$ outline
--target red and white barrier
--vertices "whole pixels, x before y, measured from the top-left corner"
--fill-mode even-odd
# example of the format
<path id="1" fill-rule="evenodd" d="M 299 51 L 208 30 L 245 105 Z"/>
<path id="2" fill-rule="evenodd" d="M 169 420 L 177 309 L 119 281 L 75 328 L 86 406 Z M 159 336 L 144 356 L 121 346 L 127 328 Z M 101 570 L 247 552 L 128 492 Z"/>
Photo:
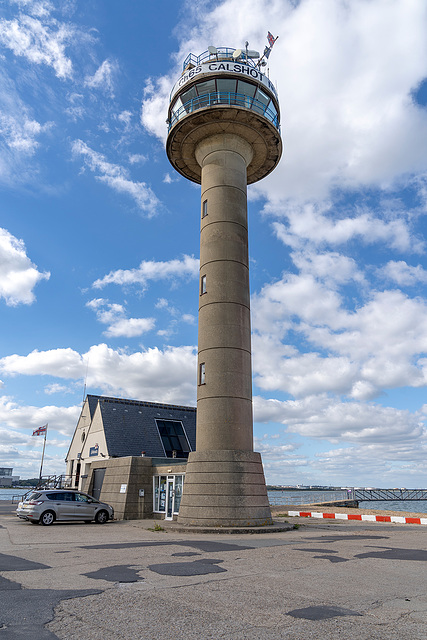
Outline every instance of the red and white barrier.
<path id="1" fill-rule="evenodd" d="M 324 519 L 349 520 L 375 522 L 381 522 L 405 524 L 416 524 L 427 525 L 427 518 L 413 517 L 376 515 L 366 514 L 329 513 L 300 511 L 288 511 L 288 516 L 308 517 Z"/>

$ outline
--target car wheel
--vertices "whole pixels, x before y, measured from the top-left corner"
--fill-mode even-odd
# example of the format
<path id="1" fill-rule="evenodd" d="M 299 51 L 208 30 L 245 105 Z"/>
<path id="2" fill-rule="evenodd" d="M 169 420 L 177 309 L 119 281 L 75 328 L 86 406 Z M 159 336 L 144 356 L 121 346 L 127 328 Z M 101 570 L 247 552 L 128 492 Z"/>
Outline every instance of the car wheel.
<path id="1" fill-rule="evenodd" d="M 95 522 L 98 524 L 103 524 L 107 522 L 109 518 L 108 512 L 104 510 L 102 510 L 98 512 L 95 517 Z"/>
<path id="2" fill-rule="evenodd" d="M 39 520 L 41 524 L 45 526 L 49 526 L 52 525 L 55 520 L 55 516 L 54 512 L 50 511 L 46 511 L 41 515 L 40 520 Z"/>

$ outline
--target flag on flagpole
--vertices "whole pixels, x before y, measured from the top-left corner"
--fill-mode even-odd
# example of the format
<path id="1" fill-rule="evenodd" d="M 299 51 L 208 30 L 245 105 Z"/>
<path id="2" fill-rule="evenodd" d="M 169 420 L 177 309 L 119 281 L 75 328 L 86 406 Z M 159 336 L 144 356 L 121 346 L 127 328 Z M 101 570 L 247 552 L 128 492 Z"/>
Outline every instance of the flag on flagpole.
<path id="1" fill-rule="evenodd" d="M 277 38 L 273 38 L 275 37 L 270 33 L 272 32 L 268 32 L 267 38 L 269 46 L 272 47 L 273 47 L 274 43 Z"/>
<path id="2" fill-rule="evenodd" d="M 45 434 L 47 430 L 47 424 L 34 430 L 32 435 L 35 436 L 39 436 Z"/>
<path id="3" fill-rule="evenodd" d="M 263 53 L 263 58 L 264 56 L 267 60 L 271 52 L 271 48 L 270 48 L 267 46 L 266 46 Z"/>

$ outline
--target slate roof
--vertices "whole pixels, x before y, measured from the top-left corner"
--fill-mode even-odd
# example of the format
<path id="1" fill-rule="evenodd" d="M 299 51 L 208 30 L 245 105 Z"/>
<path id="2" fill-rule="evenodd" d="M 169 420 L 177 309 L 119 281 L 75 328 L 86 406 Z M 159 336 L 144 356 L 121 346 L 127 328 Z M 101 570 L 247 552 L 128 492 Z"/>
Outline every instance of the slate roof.
<path id="1" fill-rule="evenodd" d="M 148 457 L 165 457 L 165 453 L 155 420 L 174 420 L 181 421 L 192 451 L 196 449 L 196 409 L 192 407 L 154 403 L 101 396 L 88 396 L 89 405 L 94 402 L 99 403 L 104 429 L 108 453 L 109 457 L 140 456 L 143 450 Z"/>
<path id="2" fill-rule="evenodd" d="M 99 396 L 97 396 L 87 395 L 88 407 L 89 405 L 90 419 L 92 420 L 95 411 L 98 403 L 98 400 Z"/>

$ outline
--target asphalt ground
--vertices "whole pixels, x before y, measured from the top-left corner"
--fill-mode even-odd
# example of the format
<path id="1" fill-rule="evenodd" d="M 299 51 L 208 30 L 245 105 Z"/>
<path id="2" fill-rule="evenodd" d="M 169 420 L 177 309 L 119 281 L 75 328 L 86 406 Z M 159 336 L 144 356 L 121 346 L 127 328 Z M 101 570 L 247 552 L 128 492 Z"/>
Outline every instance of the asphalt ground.
<path id="1" fill-rule="evenodd" d="M 427 636 L 427 573 L 426 526 L 288 518 L 290 524 L 299 524 L 299 528 L 259 535 L 183 532 L 173 523 L 146 521 L 121 521 L 104 524 L 57 523 L 49 527 L 33 525 L 17 518 L 11 505 L 0 504 L 0 639 L 140 640 L 279 640 L 333 639 L 348 640 L 424 640 Z M 154 530 L 157 523 L 164 530 Z"/>

